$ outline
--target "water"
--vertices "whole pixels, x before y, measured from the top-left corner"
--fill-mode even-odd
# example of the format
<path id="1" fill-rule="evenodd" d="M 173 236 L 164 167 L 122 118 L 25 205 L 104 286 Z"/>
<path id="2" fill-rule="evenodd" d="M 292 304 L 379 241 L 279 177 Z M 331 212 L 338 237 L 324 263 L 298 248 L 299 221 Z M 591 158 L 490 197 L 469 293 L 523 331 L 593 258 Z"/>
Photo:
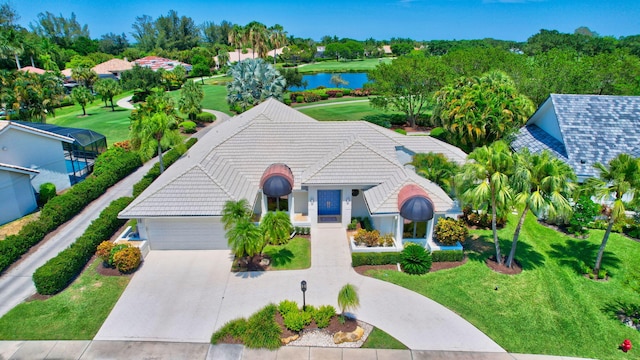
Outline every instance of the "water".
<path id="1" fill-rule="evenodd" d="M 336 73 L 316 73 L 318 74 L 307 75 L 303 75 L 303 80 L 308 82 L 307 88 L 295 87 L 290 88 L 291 91 L 299 91 L 309 89 L 314 89 L 320 86 L 323 86 L 329 88 L 337 87 L 333 84 L 331 84 L 330 79 Z M 339 73 L 340 76 L 350 84 L 346 85 L 341 85 L 340 87 L 353 89 L 362 88 L 364 84 L 368 81 L 367 73 Z"/>

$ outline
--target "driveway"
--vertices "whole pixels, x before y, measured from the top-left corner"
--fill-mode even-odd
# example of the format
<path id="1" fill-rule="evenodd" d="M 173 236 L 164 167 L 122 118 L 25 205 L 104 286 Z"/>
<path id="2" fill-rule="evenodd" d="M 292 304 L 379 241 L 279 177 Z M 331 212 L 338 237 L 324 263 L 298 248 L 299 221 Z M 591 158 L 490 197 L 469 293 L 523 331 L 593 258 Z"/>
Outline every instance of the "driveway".
<path id="1" fill-rule="evenodd" d="M 382 329 L 414 350 L 430 350 L 504 352 L 502 348 L 464 319 L 437 303 L 414 292 L 392 284 L 357 274 L 350 265 L 351 261 L 345 230 L 339 225 L 323 224 L 312 228 L 312 267 L 306 270 L 245 273 L 230 273 L 231 258 L 228 251 L 151 251 L 145 260 L 143 268 L 138 271 L 94 340 L 158 340 L 188 342 L 208 342 L 213 332 L 230 320 L 240 317 L 247 317 L 270 302 L 277 303 L 285 299 L 303 302 L 299 283 L 306 279 L 308 286 L 306 296 L 307 304 L 318 305 L 330 304 L 337 308 L 337 296 L 339 289 L 348 282 L 358 287 L 361 305 L 355 313 L 358 318 Z"/>

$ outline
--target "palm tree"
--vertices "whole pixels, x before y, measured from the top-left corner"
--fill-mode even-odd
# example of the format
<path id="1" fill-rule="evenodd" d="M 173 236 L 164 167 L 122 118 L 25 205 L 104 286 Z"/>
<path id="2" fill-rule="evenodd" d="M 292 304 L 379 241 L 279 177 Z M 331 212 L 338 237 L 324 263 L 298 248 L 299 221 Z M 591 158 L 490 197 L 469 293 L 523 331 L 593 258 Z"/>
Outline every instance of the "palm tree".
<path id="1" fill-rule="evenodd" d="M 221 48 L 218 52 L 217 59 L 218 57 L 218 67 L 221 68 L 226 65 L 229 61 L 229 54 L 227 50 L 223 48 Z"/>
<path id="2" fill-rule="evenodd" d="M 276 24 L 269 29 L 269 39 L 274 50 L 274 54 L 273 61 L 274 65 L 276 64 L 277 56 L 277 49 L 281 47 L 286 45 L 287 41 L 287 33 L 284 29 L 282 25 Z"/>
<path id="3" fill-rule="evenodd" d="M 265 242 L 275 245 L 286 244 L 289 239 L 292 225 L 291 224 L 290 218 L 288 213 L 283 211 L 276 211 L 274 212 L 268 212 L 264 216 L 261 222 L 260 227 L 265 237 Z"/>
<path id="4" fill-rule="evenodd" d="M 202 88 L 194 81 L 187 81 L 181 90 L 181 97 L 179 101 L 179 110 L 183 113 L 188 114 L 190 120 L 195 121 L 197 115 L 202 111 L 202 107 L 201 103 L 204 96 Z"/>
<path id="5" fill-rule="evenodd" d="M 77 86 L 72 89 L 71 96 L 74 101 L 80 105 L 83 111 L 83 115 L 86 116 L 86 105 L 91 102 L 94 98 L 90 91 L 86 87 L 82 86 Z"/>
<path id="6" fill-rule="evenodd" d="M 79 67 L 72 69 L 72 78 L 76 80 L 79 84 L 89 89 L 92 89 L 94 83 L 98 78 L 97 73 L 91 69 L 86 67 Z"/>
<path id="7" fill-rule="evenodd" d="M 501 266 L 503 262 L 497 232 L 497 216 L 498 210 L 505 210 L 511 199 L 511 191 L 508 182 L 513 166 L 512 154 L 507 144 L 502 141 L 498 141 L 488 146 L 483 146 L 474 150 L 467 158 L 468 162 L 464 166 L 458 182 L 462 190 L 461 199 L 477 206 L 488 202 L 492 215 L 492 224 L 493 238 L 496 251 L 496 260 Z"/>
<path id="8" fill-rule="evenodd" d="M 0 59 L 7 59 L 13 56 L 16 64 L 17 69 L 21 69 L 19 57 L 23 52 L 24 48 L 22 44 L 22 40 L 19 38 L 19 34 L 16 30 L 11 28 L 6 31 L 0 32 Z"/>
<path id="9" fill-rule="evenodd" d="M 447 193 L 452 194 L 454 187 L 454 177 L 460 169 L 456 163 L 449 160 L 442 153 L 419 153 L 413 156 L 413 159 L 411 163 L 415 168 L 418 174 L 435 183 L 444 189 Z"/>
<path id="10" fill-rule="evenodd" d="M 235 24 L 228 34 L 228 42 L 237 49 L 238 53 L 238 61 L 240 61 L 240 54 L 241 48 L 244 44 L 246 30 L 244 28 L 236 24 Z"/>
<path id="11" fill-rule="evenodd" d="M 350 310 L 354 310 L 360 305 L 356 287 L 351 284 L 345 284 L 341 289 L 338 294 L 338 305 L 341 310 L 341 318 L 343 322 L 344 320 L 345 311 Z"/>
<path id="12" fill-rule="evenodd" d="M 544 212 L 551 218 L 562 217 L 567 219 L 573 209 L 568 200 L 576 186 L 576 177 L 572 169 L 567 164 L 555 157 L 546 150 L 539 154 L 532 154 L 526 148 L 515 155 L 516 170 L 511 178 L 512 188 L 516 194 L 515 199 L 517 204 L 525 204 L 514 233 L 511 249 L 505 266 L 511 267 L 514 259 L 519 235 L 529 209 L 537 216 Z"/>
<path id="13" fill-rule="evenodd" d="M 234 226 L 227 231 L 226 236 L 230 247 L 235 256 L 239 258 L 247 256 L 252 257 L 260 253 L 264 247 L 264 240 L 261 230 L 248 218 L 242 218 L 234 224 Z"/>
<path id="14" fill-rule="evenodd" d="M 247 32 L 248 39 L 252 46 L 252 56 L 254 59 L 257 51 L 259 58 L 264 58 L 268 50 L 267 44 L 268 36 L 268 32 L 266 27 L 264 24 L 254 21 L 246 26 L 248 33 Z"/>
<path id="15" fill-rule="evenodd" d="M 603 214 L 607 217 L 608 223 L 602 242 L 597 255 L 594 270 L 594 274 L 598 275 L 601 266 L 602 258 L 608 239 L 615 221 L 625 218 L 625 206 L 622 198 L 630 197 L 624 201 L 630 201 L 640 193 L 640 159 L 631 156 L 627 154 L 620 154 L 609 162 L 608 167 L 600 163 L 593 164 L 599 173 L 597 178 L 589 178 L 586 182 L 587 188 L 592 191 L 596 198 L 600 200 L 614 199 L 612 206 L 604 206 Z"/>
<path id="16" fill-rule="evenodd" d="M 105 106 L 107 106 L 107 101 L 110 101 L 112 111 L 115 111 L 114 103 L 113 101 L 113 97 L 119 94 L 122 90 L 120 86 L 116 80 L 112 79 L 99 79 L 95 84 L 95 89 L 97 93 L 101 95 L 102 98 L 105 103 Z"/>
<path id="17" fill-rule="evenodd" d="M 241 199 L 237 201 L 227 201 L 224 206 L 222 212 L 222 216 L 221 220 L 224 226 L 225 231 L 227 231 L 234 227 L 236 223 L 245 218 L 250 218 L 252 212 L 246 199 Z"/>

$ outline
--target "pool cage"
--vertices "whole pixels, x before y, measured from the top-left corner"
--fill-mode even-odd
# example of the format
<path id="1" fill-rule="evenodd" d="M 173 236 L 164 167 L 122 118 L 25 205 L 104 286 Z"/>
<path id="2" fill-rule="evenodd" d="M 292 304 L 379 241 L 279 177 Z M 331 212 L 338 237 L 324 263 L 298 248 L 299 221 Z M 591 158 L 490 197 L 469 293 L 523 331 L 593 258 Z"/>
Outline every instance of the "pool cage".
<path id="1" fill-rule="evenodd" d="M 107 150 L 107 142 L 105 136 L 92 130 L 63 127 L 51 124 L 38 123 L 19 121 L 12 121 L 22 125 L 68 137 L 76 140 L 72 143 L 62 142 L 65 157 L 66 165 L 71 184 L 74 184 L 82 180 L 93 171 L 93 167 L 96 157 Z"/>

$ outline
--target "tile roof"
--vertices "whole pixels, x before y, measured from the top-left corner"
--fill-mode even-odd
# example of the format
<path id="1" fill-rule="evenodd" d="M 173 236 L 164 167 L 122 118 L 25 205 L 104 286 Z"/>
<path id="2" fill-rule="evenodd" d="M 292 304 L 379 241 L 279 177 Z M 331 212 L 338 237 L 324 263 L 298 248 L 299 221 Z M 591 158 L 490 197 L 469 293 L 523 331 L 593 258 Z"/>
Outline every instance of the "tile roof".
<path id="1" fill-rule="evenodd" d="M 410 179 L 425 188 L 433 199 L 437 209 L 444 211 L 452 207 L 452 200 L 436 185 L 420 178 L 397 160 L 396 147 L 439 149 L 449 158 L 457 162 L 464 161 L 466 154 L 458 149 L 443 145 L 439 140 L 429 137 L 408 137 L 363 121 L 341 122 L 319 122 L 273 99 L 269 100 L 229 120 L 216 125 L 193 146 L 183 158 L 172 166 L 119 215 L 123 217 L 220 215 L 224 202 L 244 198 L 254 203 L 259 190 L 260 181 L 266 169 L 274 163 L 284 163 L 292 170 L 294 181 L 293 188 L 298 190 L 307 185 L 334 184 L 359 184 L 372 186 L 380 200 L 373 201 L 374 205 L 384 211 L 388 210 L 384 204 L 389 192 Z M 195 182 L 186 176 L 193 177 L 196 171 L 199 180 Z"/>
<path id="2" fill-rule="evenodd" d="M 42 75 L 42 74 L 46 73 L 46 70 L 31 66 L 26 66 L 21 68 L 17 71 L 28 72 L 38 74 Z"/>
<path id="3" fill-rule="evenodd" d="M 146 56 L 148 57 L 141 58 L 134 61 L 135 64 L 144 67 L 148 67 L 155 71 L 156 71 L 162 68 L 168 71 L 172 71 L 177 65 L 181 65 L 185 67 L 189 72 L 192 67 L 190 64 L 185 63 L 175 60 L 168 59 L 156 56 Z"/>
<path id="4" fill-rule="evenodd" d="M 546 102 L 551 102 L 553 113 L 560 131 L 561 139 L 556 139 L 541 128 L 543 122 L 549 119 L 543 119 L 540 109 L 530 118 L 525 127 L 521 128 L 511 146 L 516 150 L 526 147 L 535 152 L 548 149 L 570 165 L 580 178 L 598 175 L 592 164 L 599 162 L 605 164 L 620 153 L 629 153 L 639 155 L 640 148 L 640 97 L 634 96 L 612 96 L 552 94 Z M 546 105 L 542 104 L 541 109 Z"/>
<path id="5" fill-rule="evenodd" d="M 98 75 L 105 75 L 123 71 L 130 70 L 133 68 L 134 63 L 125 60 L 119 59 L 111 59 L 107 61 L 97 65 L 92 68 Z"/>

